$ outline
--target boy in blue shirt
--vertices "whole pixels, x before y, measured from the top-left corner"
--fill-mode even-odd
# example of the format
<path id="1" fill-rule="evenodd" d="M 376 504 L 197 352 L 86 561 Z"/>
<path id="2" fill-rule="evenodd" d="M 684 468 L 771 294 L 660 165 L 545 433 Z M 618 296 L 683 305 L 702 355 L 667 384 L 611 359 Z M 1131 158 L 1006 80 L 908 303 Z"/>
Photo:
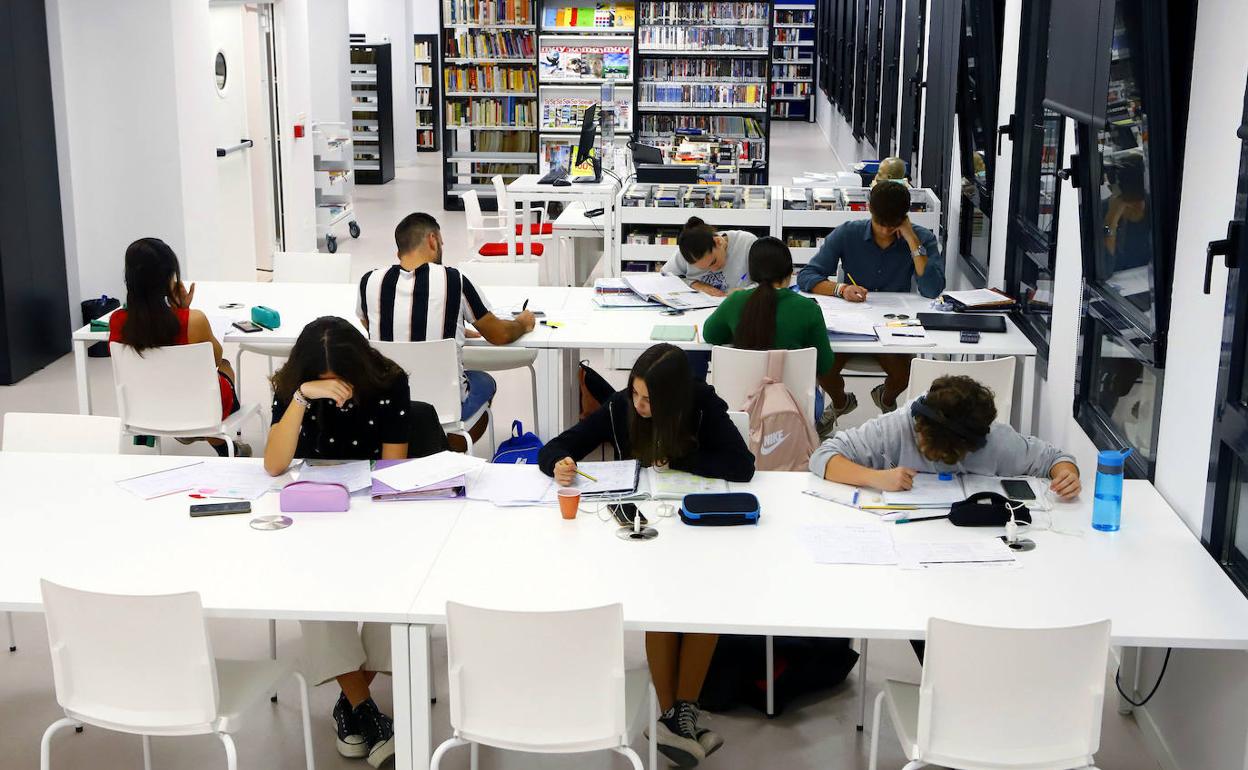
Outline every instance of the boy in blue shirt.
<path id="1" fill-rule="evenodd" d="M 928 230 L 909 221 L 910 189 L 901 182 L 883 181 L 873 186 L 869 199 L 870 220 L 852 221 L 838 227 L 827 237 L 813 259 L 797 274 L 797 283 L 801 291 L 839 297 L 850 302 L 864 302 L 871 291 L 909 292 L 913 281 L 922 295 L 933 299 L 942 293 L 945 285 L 944 264 L 936 237 Z M 872 400 L 886 414 L 896 408 L 896 397 L 907 388 L 911 356 L 906 354 L 873 354 L 887 375 L 885 382 L 872 390 Z M 844 380 L 840 373 L 849 357 L 837 355 L 830 391 L 832 411 L 835 416 L 847 414 L 857 407 L 857 399 L 844 391 Z M 840 283 L 835 278 L 842 265 L 850 283 Z"/>

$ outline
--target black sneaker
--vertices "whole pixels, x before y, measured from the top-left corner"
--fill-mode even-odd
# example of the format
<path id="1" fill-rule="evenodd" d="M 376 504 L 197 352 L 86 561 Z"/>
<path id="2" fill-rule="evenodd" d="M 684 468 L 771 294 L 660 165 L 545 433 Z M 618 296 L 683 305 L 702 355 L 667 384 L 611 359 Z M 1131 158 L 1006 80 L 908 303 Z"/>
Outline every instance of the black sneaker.
<path id="1" fill-rule="evenodd" d="M 680 768 L 694 768 L 706 757 L 706 751 L 698 740 L 697 709 L 693 703 L 686 701 L 680 701 L 659 718 L 657 726 L 657 739 L 658 749 L 667 759 Z"/>
<path id="2" fill-rule="evenodd" d="M 369 748 L 367 752 L 367 761 L 370 766 L 378 768 L 395 753 L 392 719 L 380 712 L 373 700 L 369 698 L 354 708 L 353 715 L 362 733 Z"/>
<path id="3" fill-rule="evenodd" d="M 349 701 L 341 692 L 333 710 L 333 717 L 336 724 L 337 732 L 336 745 L 340 755 L 347 758 L 362 758 L 368 754 L 368 745 L 364 736 L 359 728 Z"/>
<path id="4" fill-rule="evenodd" d="M 697 728 L 697 740 L 702 747 L 707 758 L 724 745 L 724 742 L 722 737 L 717 733 L 709 729 L 703 728 Z"/>

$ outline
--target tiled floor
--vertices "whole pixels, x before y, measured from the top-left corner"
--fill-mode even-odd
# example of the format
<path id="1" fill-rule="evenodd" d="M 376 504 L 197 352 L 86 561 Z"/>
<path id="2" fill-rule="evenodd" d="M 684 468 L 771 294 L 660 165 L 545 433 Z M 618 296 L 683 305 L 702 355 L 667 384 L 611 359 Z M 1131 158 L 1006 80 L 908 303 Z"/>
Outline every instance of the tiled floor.
<path id="1" fill-rule="evenodd" d="M 748 710 L 713 716 L 710 724 L 726 738 L 726 747 L 706 763 L 707 768 L 808 768 L 856 770 L 866 767 L 867 736 L 854 731 L 857 704 L 855 684 L 846 684 L 826 696 L 769 721 Z M 38 767 L 38 742 L 44 727 L 60 716 L 53 696 L 45 628 L 39 615 L 17 615 L 20 650 L 13 654 L 0 651 L 0 769 L 27 770 Z M 422 154 L 418 166 L 399 170 L 396 180 L 381 187 L 358 187 L 356 202 L 363 237 L 342 247 L 352 252 L 355 276 L 393 260 L 392 228 L 401 217 L 412 211 L 431 211 L 442 222 L 448 263 L 456 262 L 467 246 L 462 213 L 440 211 L 440 154 Z M 296 693 L 287 688 L 278 706 L 261 705 L 238 740 L 240 767 L 291 770 L 303 767 Z M 53 768 L 141 768 L 140 741 L 136 738 L 89 728 L 82 736 L 64 731 L 53 745 Z M 75 401 L 72 362 L 68 356 L 15 386 L 0 387 L 0 411 L 74 411 Z M 829 170 L 833 159 L 815 125 L 780 122 L 773 130 L 773 179 L 780 183 L 805 170 Z M 1157 765 L 1146 753 L 1135 721 L 1117 715 L 1112 697 L 1107 699 L 1102 746 L 1097 762 L 1103 770 L 1157 770 Z M 223 767 L 223 755 L 215 738 L 156 739 L 154 766 L 163 770 Z M 250 621 L 215 621 L 211 624 L 216 654 L 222 657 L 260 657 L 268 649 L 265 623 Z M 623 760 L 597 755 L 549 758 L 482 751 L 482 768 L 623 768 Z M 337 692 L 322 687 L 313 692 L 315 748 L 320 769 L 363 768 L 362 762 L 340 759 L 334 751 L 330 711 Z M 872 647 L 870 674 L 872 692 L 885 677 L 917 680 L 919 670 L 907 644 L 877 641 Z M 502 373 L 495 410 L 501 424 L 529 416 L 527 374 Z M 108 360 L 92 359 L 89 370 L 97 412 L 116 414 Z M 266 396 L 262 361 L 252 357 L 244 363 L 244 399 L 259 400 Z M 883 728 L 881 768 L 900 768 L 905 762 L 890 728 Z M 279 627 L 283 657 L 297 653 L 297 625 L 283 622 Z M 450 733 L 445 697 L 435 707 L 435 740 L 442 740 Z M 466 753 L 458 752 L 443 766 L 453 770 L 467 767 Z M 378 701 L 389 710 L 388 680 L 379 679 Z M 860 394 L 859 420 L 871 416 L 865 387 Z M 253 423 L 245 435 L 260 450 L 262 437 Z M 436 670 L 438 692 L 446 694 L 445 665 Z M 171 452 L 206 453 L 204 448 L 172 446 Z M 361 590 L 367 590 L 367 565 L 360 569 Z M 434 652 L 444 660 L 444 642 L 438 638 Z M 698 576 L 687 590 L 715 576 Z M 624 375 L 615 371 L 608 376 L 619 385 Z M 137 554 L 118 554 L 118 558 L 142 558 Z"/>

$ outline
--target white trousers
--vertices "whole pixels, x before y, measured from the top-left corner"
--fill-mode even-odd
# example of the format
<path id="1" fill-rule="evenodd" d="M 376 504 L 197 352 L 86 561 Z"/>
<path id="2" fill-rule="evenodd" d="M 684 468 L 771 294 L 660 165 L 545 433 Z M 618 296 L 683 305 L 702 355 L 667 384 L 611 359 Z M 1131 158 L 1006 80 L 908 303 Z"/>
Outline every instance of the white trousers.
<path id="1" fill-rule="evenodd" d="M 303 646 L 302 669 L 308 680 L 318 685 L 334 680 L 338 676 L 359 670 L 390 673 L 392 669 L 391 660 L 390 625 L 378 623 L 364 623 L 362 629 L 358 623 L 350 622 L 300 621 Z"/>

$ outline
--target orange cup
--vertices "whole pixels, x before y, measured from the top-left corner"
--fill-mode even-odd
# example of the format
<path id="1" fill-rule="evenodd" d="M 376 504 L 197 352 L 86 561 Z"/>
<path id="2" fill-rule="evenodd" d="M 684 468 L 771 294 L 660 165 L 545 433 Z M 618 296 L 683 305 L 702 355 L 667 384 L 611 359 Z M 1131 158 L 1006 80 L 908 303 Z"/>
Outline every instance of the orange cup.
<path id="1" fill-rule="evenodd" d="M 566 520 L 572 520 L 576 518 L 579 506 L 581 494 L 580 489 L 570 488 L 562 488 L 557 491 L 557 496 L 562 518 Z"/>

